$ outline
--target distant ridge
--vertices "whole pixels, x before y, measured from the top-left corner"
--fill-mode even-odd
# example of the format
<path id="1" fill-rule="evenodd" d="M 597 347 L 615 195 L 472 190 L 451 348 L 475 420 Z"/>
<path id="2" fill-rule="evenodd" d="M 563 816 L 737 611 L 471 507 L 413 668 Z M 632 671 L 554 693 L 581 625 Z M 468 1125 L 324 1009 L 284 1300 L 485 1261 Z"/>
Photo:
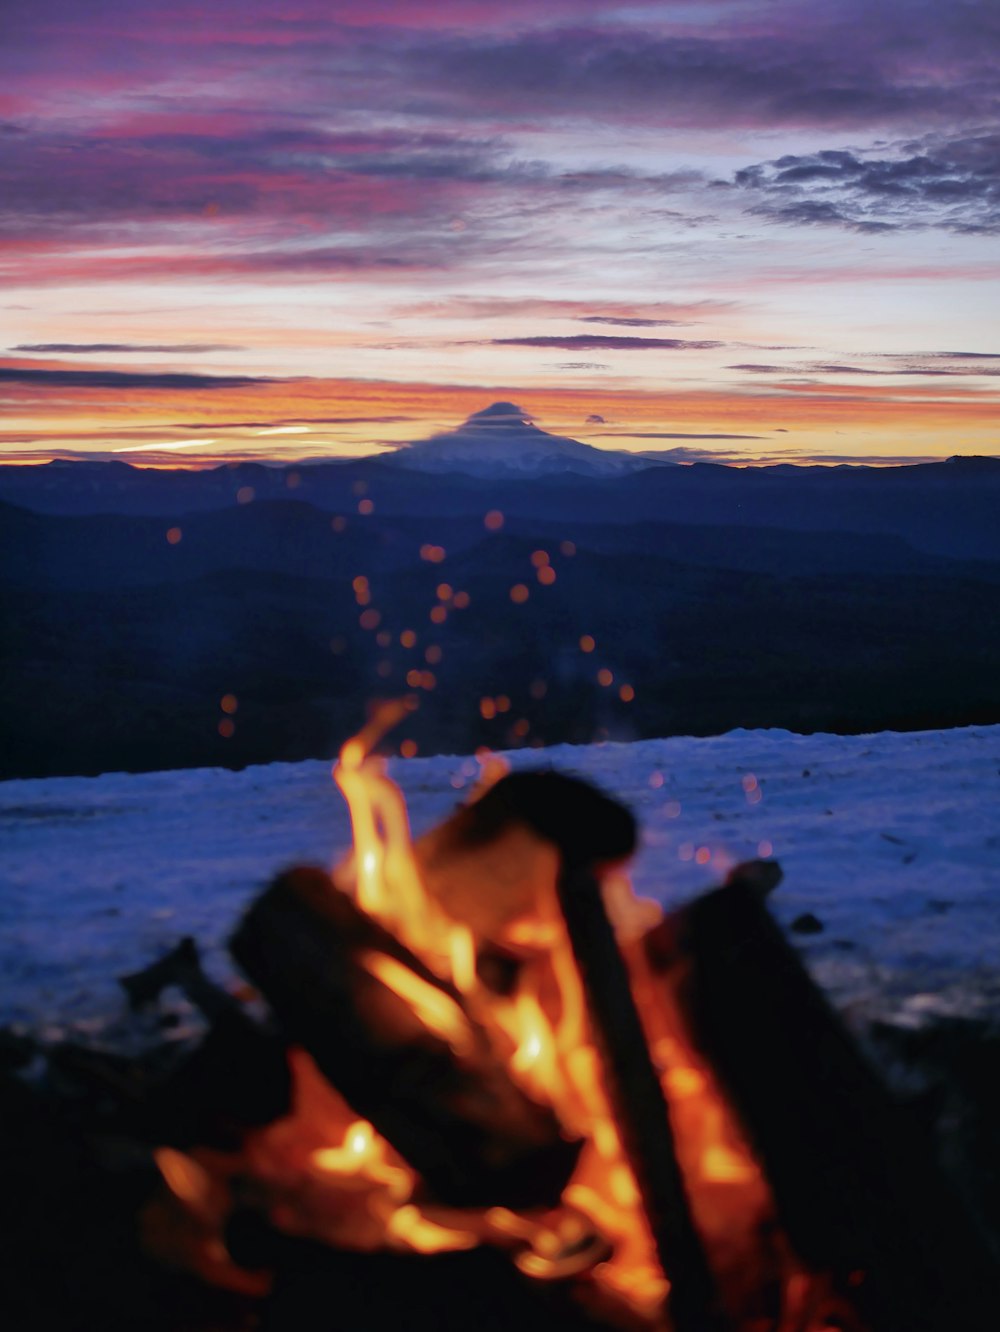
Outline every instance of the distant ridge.
<path id="1" fill-rule="evenodd" d="M 992 455 L 963 454 L 949 456 L 946 461 L 947 465 L 954 467 L 960 467 L 964 470 L 992 471 L 1000 471 L 1000 456 Z"/>
<path id="2" fill-rule="evenodd" d="M 576 473 L 589 476 L 622 474 L 653 465 L 648 457 L 640 458 L 623 452 L 603 450 L 573 439 L 549 433 L 535 425 L 529 413 L 513 402 L 498 401 L 469 416 L 458 428 L 404 446 L 395 453 L 383 455 L 383 461 L 411 469 L 432 472 L 459 472 L 482 478 L 538 476 L 555 473 Z"/>

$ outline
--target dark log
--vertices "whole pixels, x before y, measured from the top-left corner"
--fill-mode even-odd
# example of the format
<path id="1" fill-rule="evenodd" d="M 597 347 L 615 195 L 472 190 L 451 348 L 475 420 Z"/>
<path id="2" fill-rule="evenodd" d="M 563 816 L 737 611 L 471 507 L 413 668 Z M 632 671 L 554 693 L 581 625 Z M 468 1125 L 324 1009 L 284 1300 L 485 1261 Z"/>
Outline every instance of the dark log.
<path id="1" fill-rule="evenodd" d="M 362 959 L 374 953 L 392 958 L 465 1011 L 462 996 L 428 970 L 422 962 L 332 886 L 327 873 L 303 868 L 281 876 L 253 905 L 231 941 L 232 956 L 269 1001 L 288 1039 L 308 1050 L 331 1085 L 398 1150 L 440 1200 L 455 1206 L 555 1206 L 577 1160 L 580 1144 L 566 1141 L 553 1114 L 529 1099 L 511 1081 L 483 1031 L 467 1014 L 469 1048 L 459 1053 L 417 1021 L 411 1008 L 365 968 Z"/>
<path id="2" fill-rule="evenodd" d="M 239 1009 L 238 1001 L 225 990 L 210 979 L 204 971 L 196 942 L 191 936 L 185 936 L 166 955 L 139 971 L 118 978 L 132 1009 L 137 1010 L 156 1002 L 166 988 L 177 987 L 210 1020 Z"/>
<path id="3" fill-rule="evenodd" d="M 205 1285 L 193 1277 L 162 1269 L 141 1247 L 139 1214 L 160 1181 L 147 1146 L 121 1137 L 116 1112 L 108 1114 L 101 1099 L 93 1096 L 73 1098 L 49 1079 L 26 1082 L 0 1072 L 0 1235 L 0 1325 L 12 1332 L 180 1332 L 243 1332 L 255 1325 L 251 1300 Z"/>
<path id="4" fill-rule="evenodd" d="M 592 865 L 623 860 L 633 853 L 636 846 L 636 820 L 626 808 L 588 782 L 546 769 L 508 773 L 474 802 L 461 808 L 442 826 L 457 843 L 477 847 L 495 839 L 512 823 L 524 823 L 543 839 L 571 853 L 574 863 Z"/>
<path id="5" fill-rule="evenodd" d="M 227 1149 L 238 1148 L 247 1129 L 267 1124 L 288 1113 L 291 1102 L 291 1082 L 284 1040 L 237 1009 L 219 1015 L 201 1041 L 190 1050 L 163 1046 L 134 1057 L 63 1041 L 45 1050 L 49 1070 L 69 1100 L 92 1101 L 118 1129 L 150 1143 L 157 1142 L 180 1147 L 200 1144 Z"/>
<path id="6" fill-rule="evenodd" d="M 413 849 L 426 892 L 450 917 L 463 921 L 487 948 L 498 945 L 511 923 L 537 914 L 540 900 L 553 892 L 563 847 L 571 847 L 576 863 L 595 865 L 623 860 L 635 849 L 636 827 L 630 812 L 587 782 L 545 770 L 511 773 L 499 780 L 474 802 L 459 808 L 452 816 L 417 839 Z M 485 983 L 503 982 L 502 970 L 488 965 L 479 972 Z"/>
<path id="7" fill-rule="evenodd" d="M 775 1196 L 781 1222 L 800 1257 L 816 1270 L 832 1273 L 873 1332 L 982 1332 L 997 1327 L 1000 1293 L 996 1270 L 982 1239 L 937 1168 L 931 1146 L 867 1062 L 767 910 L 764 885 L 742 869 L 725 886 L 692 902 L 647 936 L 646 951 L 653 968 L 677 989 L 692 1041 L 712 1067 L 754 1145 Z"/>
<path id="8" fill-rule="evenodd" d="M 217 984 L 204 972 L 196 941 L 187 935 L 168 953 L 144 969 L 119 978 L 133 1011 L 154 1004 L 166 988 L 177 987 L 210 1022 L 209 1030 L 197 1047 L 170 1061 L 165 1068 L 142 1068 L 143 1082 L 139 1088 L 124 1087 L 141 1106 L 139 1122 L 145 1131 L 164 1143 L 180 1146 L 198 1143 L 227 1148 L 237 1147 L 246 1129 L 269 1123 L 289 1112 L 292 1081 L 286 1060 L 286 1044 L 276 1031 L 252 1018 L 234 996 Z M 130 1063 L 126 1070 L 134 1079 L 141 1066 Z"/>
<path id="9" fill-rule="evenodd" d="M 260 1323 L 262 1332 L 436 1332 L 607 1332 L 608 1324 L 596 1321 L 575 1302 L 569 1282 L 537 1282 L 520 1274 L 504 1253 L 485 1247 L 463 1252 L 432 1255 L 387 1252 L 359 1253 L 333 1249 L 319 1242 L 284 1235 L 270 1227 L 255 1213 L 234 1215 L 225 1240 L 235 1259 L 247 1267 L 265 1267 L 275 1272 L 275 1282 Z"/>
<path id="10" fill-rule="evenodd" d="M 149 1097 L 145 1118 L 147 1129 L 161 1143 L 182 1147 L 199 1144 L 228 1149 L 238 1149 L 246 1130 L 268 1124 L 289 1113 L 292 1089 L 286 1043 L 280 1034 L 236 1009 L 220 1013 L 199 1045 L 183 1057 Z"/>
<path id="11" fill-rule="evenodd" d="M 39 1048 L 37 1041 L 31 1037 L 14 1031 L 8 1028 L 0 1028 L 0 1075 L 7 1072 L 26 1068 L 31 1062 Z"/>
<path id="12" fill-rule="evenodd" d="M 559 897 L 587 1001 L 593 1031 L 602 1059 L 615 1118 L 656 1247 L 658 1259 L 670 1283 L 669 1310 L 672 1326 L 679 1332 L 711 1332 L 727 1325 L 700 1238 L 696 1231 L 674 1147 L 669 1112 L 659 1078 L 651 1062 L 645 1034 L 632 994 L 629 975 L 605 908 L 599 884 L 589 870 L 568 864 L 559 880 Z"/>

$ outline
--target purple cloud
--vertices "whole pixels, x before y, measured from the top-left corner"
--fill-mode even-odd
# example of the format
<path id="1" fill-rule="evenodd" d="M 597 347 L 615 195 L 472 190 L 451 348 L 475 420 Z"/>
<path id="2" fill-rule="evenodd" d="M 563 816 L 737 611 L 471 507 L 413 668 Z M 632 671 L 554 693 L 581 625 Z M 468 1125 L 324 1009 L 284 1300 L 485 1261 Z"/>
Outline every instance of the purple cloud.
<path id="1" fill-rule="evenodd" d="M 757 440 L 769 438 L 767 436 L 739 434 L 730 434 L 663 432 L 611 431 L 602 432 L 601 438 L 616 437 L 635 439 L 673 439 L 696 440 Z"/>
<path id="2" fill-rule="evenodd" d="M 276 382 L 268 377 L 207 375 L 180 373 L 150 373 L 123 371 L 42 369 L 0 366 L 0 383 L 18 383 L 38 386 L 86 389 L 95 388 L 109 388 L 125 390 L 206 390 L 235 388 Z"/>
<path id="3" fill-rule="evenodd" d="M 646 22 L 541 27 L 524 32 L 479 32 L 419 43 L 400 64 L 400 76 L 421 86 L 425 107 L 442 109 L 473 104 L 481 117 L 569 113 L 615 121 L 678 126 L 842 126 L 984 119 L 997 111 L 996 55 L 1000 18 L 984 6 L 919 6 L 895 0 L 878 7 L 842 0 L 829 5 L 789 4 L 762 6 L 736 18 L 704 10 L 702 24 L 673 22 L 661 6 L 649 6 Z"/>
<path id="4" fill-rule="evenodd" d="M 430 213 L 462 185 L 505 180 L 509 174 L 493 143 L 457 134 L 396 131 L 338 134 L 312 129 L 235 125 L 204 115 L 191 133 L 143 133 L 142 123 L 123 123 L 113 133 L 40 127 L 27 130 L 5 145 L 0 161 L 0 226 L 10 234 L 20 232 L 15 219 L 49 219 L 48 227 L 118 218 L 196 219 L 203 224 L 251 216 L 341 227 Z M 530 177 L 532 168 L 522 164 L 517 172 Z"/>
<path id="5" fill-rule="evenodd" d="M 195 343 L 177 344 L 77 343 L 41 343 L 37 344 L 19 344 L 10 349 L 14 352 L 61 354 L 142 354 L 146 353 L 165 354 L 198 354 L 216 352 L 235 352 L 244 348 L 227 344 L 199 344 Z"/>
<path id="6" fill-rule="evenodd" d="M 1000 370 L 991 367 L 915 364 L 902 362 L 898 365 L 888 368 L 832 363 L 812 363 L 797 365 L 783 365 L 744 363 L 726 366 L 730 370 L 771 375 L 816 375 L 952 377 L 987 376 L 1000 376 Z M 976 359 L 995 359 L 992 355 L 984 354 Z M 882 356 L 881 360 L 894 359 Z"/>
<path id="7" fill-rule="evenodd" d="M 515 346 L 541 348 L 560 348 L 566 350 L 669 350 L 673 351 L 714 349 L 725 344 L 710 340 L 691 340 L 629 336 L 589 335 L 545 335 L 490 339 L 490 346 Z"/>
<path id="8" fill-rule="evenodd" d="M 673 319 L 663 319 L 628 317 L 598 316 L 581 316 L 580 322 L 639 328 L 649 328 L 682 325 L 684 321 Z"/>
<path id="9" fill-rule="evenodd" d="M 834 150 L 786 156 L 737 171 L 735 185 L 760 198 L 751 211 L 775 221 L 809 225 L 837 225 L 864 232 L 920 228 L 936 228 L 965 234 L 994 234 L 1000 231 L 1000 131 L 948 137 L 938 135 L 897 145 L 892 155 Z"/>

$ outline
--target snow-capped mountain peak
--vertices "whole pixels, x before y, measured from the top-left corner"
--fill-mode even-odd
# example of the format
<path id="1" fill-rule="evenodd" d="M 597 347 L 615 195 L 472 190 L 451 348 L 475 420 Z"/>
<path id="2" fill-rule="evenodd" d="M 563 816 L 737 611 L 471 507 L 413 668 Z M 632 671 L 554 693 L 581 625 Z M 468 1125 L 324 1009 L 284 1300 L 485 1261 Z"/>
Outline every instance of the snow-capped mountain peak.
<path id="1" fill-rule="evenodd" d="M 574 439 L 549 433 L 535 424 L 530 414 L 513 402 L 497 401 L 471 415 L 458 427 L 406 445 L 385 459 L 404 467 L 434 472 L 461 472 L 482 477 L 533 476 L 556 472 L 572 472 L 588 475 L 608 475 L 651 465 L 648 459 L 639 459 L 626 453 L 599 449 Z"/>

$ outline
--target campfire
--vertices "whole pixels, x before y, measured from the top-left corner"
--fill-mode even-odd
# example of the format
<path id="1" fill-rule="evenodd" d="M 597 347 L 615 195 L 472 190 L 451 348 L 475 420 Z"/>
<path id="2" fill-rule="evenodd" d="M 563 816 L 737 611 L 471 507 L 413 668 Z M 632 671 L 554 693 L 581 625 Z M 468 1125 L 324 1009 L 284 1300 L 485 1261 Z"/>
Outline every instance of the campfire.
<path id="1" fill-rule="evenodd" d="M 492 756 L 471 799 L 442 824 L 412 841 L 403 797 L 373 749 L 398 713 L 384 711 L 341 751 L 333 776 L 350 806 L 354 849 L 334 871 L 304 868 L 283 873 L 251 906 L 231 941 L 231 953 L 257 994 L 248 1004 L 217 989 L 202 974 L 192 947 L 125 981 L 134 1003 L 150 1001 L 165 984 L 180 983 L 213 1021 L 187 1092 L 212 1104 L 194 1132 L 181 1113 L 154 1152 L 163 1186 L 143 1214 L 146 1243 L 164 1261 L 262 1301 L 266 1329 L 464 1327 L 673 1329 L 677 1332 L 910 1332 L 985 1328 L 992 1280 L 978 1237 L 905 1119 L 810 980 L 768 913 L 766 899 L 781 877 L 773 861 L 738 866 L 719 889 L 672 913 L 634 895 L 624 869 L 637 835 L 629 812 L 584 782 L 549 771 L 511 773 Z"/>

